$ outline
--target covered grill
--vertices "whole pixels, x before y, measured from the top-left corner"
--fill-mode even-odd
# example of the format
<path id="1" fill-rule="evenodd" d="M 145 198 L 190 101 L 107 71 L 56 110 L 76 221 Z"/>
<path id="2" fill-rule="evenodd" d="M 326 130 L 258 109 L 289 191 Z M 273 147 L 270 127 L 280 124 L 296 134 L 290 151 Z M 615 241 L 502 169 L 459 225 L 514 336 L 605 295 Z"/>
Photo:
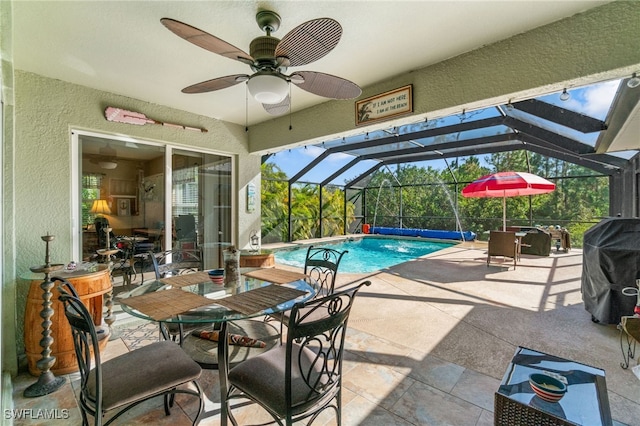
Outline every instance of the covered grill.
<path id="1" fill-rule="evenodd" d="M 601 323 L 612 324 L 619 324 L 621 316 L 632 315 L 636 299 L 622 294 L 622 288 L 627 287 L 635 287 L 635 282 L 640 270 L 640 219 L 634 218 L 610 218 L 602 221 L 587 231 L 584 235 L 583 253 L 582 296 L 586 310 L 591 313 L 593 320 Z"/>

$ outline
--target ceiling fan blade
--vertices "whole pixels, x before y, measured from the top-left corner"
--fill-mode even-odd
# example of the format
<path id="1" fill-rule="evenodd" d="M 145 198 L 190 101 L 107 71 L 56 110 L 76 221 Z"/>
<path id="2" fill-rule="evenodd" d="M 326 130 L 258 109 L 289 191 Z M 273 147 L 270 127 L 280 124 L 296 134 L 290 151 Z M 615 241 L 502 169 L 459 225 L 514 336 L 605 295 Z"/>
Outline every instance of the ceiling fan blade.
<path id="1" fill-rule="evenodd" d="M 266 112 L 272 115 L 277 116 L 284 114 L 288 112 L 290 108 L 290 97 L 287 95 L 284 100 L 279 103 L 275 104 L 262 104 Z"/>
<path id="2" fill-rule="evenodd" d="M 311 20 L 299 25 L 285 35 L 278 44 L 275 51 L 276 58 L 285 57 L 290 61 L 289 66 L 299 66 L 308 64 L 317 60 L 323 57 L 331 51 L 339 42 L 342 34 L 342 27 L 338 22 L 330 18 L 322 18 Z"/>
<path id="3" fill-rule="evenodd" d="M 161 23 L 171 31 L 183 39 L 211 52 L 224 56 L 231 59 L 240 61 L 249 65 L 253 64 L 254 60 L 250 55 L 238 48 L 204 31 L 184 23 L 168 18 L 162 18 Z"/>
<path id="4" fill-rule="evenodd" d="M 359 86 L 348 80 L 328 74 L 311 71 L 301 71 L 293 73 L 290 77 L 292 82 L 302 89 L 311 93 L 328 98 L 339 99 L 350 99 L 358 97 L 362 92 Z M 301 77 L 303 81 L 299 81 Z"/>
<path id="5" fill-rule="evenodd" d="M 245 74 L 237 74 L 217 78 L 198 83 L 187 87 L 181 90 L 183 93 L 190 94 L 204 93 L 227 88 L 248 80 L 249 76 Z"/>

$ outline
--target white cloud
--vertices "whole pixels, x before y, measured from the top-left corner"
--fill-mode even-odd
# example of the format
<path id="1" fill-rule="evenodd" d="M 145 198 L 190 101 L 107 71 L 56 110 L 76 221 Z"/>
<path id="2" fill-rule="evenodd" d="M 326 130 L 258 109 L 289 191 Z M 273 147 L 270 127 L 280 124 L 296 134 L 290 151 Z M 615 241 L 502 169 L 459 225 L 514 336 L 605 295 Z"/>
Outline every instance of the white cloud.
<path id="1" fill-rule="evenodd" d="M 305 157 L 309 157 L 313 159 L 317 158 L 320 155 L 325 152 L 325 149 L 321 147 L 311 145 L 306 147 L 297 148 L 296 150 L 301 156 Z M 341 162 L 345 162 L 352 159 L 353 157 L 352 155 L 339 152 L 329 155 L 326 159 L 322 160 L 331 163 Z"/>
<path id="2" fill-rule="evenodd" d="M 313 145 L 297 149 L 300 154 L 304 156 L 310 157 L 314 159 L 320 155 L 326 150 Z"/>
<path id="3" fill-rule="evenodd" d="M 327 161 L 334 162 L 342 162 L 349 161 L 354 158 L 354 156 L 350 154 L 339 152 L 340 153 L 335 153 L 330 155 L 327 159 Z"/>
<path id="4" fill-rule="evenodd" d="M 585 89 L 584 94 L 585 102 L 584 109 L 584 113 L 593 117 L 600 117 L 604 118 L 610 107 L 619 84 L 619 80 L 615 80 L 591 86 Z"/>

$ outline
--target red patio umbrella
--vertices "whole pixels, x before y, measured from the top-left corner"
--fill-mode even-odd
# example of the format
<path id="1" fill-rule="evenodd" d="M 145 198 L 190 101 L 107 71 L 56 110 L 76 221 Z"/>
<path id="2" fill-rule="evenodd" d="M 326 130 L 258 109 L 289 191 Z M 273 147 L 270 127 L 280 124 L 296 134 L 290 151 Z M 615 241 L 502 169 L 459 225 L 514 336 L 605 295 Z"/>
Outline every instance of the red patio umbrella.
<path id="1" fill-rule="evenodd" d="M 506 230 L 506 197 L 534 195 L 552 192 L 555 188 L 555 184 L 539 176 L 529 173 L 508 171 L 510 172 L 500 172 L 484 176 L 467 185 L 462 191 L 462 196 L 467 197 L 485 198 L 492 197 L 503 197 L 503 231 Z"/>

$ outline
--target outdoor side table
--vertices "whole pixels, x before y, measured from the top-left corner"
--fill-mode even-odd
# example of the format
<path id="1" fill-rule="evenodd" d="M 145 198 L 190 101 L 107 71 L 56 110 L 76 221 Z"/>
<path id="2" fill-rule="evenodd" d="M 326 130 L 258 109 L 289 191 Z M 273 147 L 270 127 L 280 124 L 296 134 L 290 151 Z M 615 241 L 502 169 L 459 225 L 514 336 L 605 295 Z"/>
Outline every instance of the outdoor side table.
<path id="1" fill-rule="evenodd" d="M 494 425 L 612 425 L 604 370 L 523 347 L 518 347 L 512 360 L 495 395 Z M 555 403 L 546 402 L 535 395 L 529 384 L 529 374 L 544 372 L 543 371 L 559 374 L 567 378 L 567 392 L 559 402 Z"/>

